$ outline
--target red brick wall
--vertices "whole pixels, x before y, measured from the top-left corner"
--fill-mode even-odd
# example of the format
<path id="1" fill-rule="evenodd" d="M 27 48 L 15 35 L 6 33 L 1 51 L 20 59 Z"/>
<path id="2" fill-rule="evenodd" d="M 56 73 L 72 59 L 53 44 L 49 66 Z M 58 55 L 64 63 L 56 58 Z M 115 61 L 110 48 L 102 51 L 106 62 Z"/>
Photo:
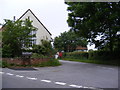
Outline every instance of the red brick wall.
<path id="1" fill-rule="evenodd" d="M 15 59 L 11 58 L 2 58 L 2 61 L 5 61 L 10 64 L 14 64 L 21 65 L 26 64 L 24 65 L 29 65 L 29 64 L 25 59 L 24 61 L 20 58 L 13 58 Z M 50 58 L 31 58 L 30 61 L 31 65 L 38 64 L 42 62 L 46 62 L 50 60 Z"/>

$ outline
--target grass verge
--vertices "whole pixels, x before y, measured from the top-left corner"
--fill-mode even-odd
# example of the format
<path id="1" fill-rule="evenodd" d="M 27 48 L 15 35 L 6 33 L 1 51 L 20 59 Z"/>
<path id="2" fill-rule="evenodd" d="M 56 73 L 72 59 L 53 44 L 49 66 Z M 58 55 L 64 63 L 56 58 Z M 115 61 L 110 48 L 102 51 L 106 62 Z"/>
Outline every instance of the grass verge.
<path id="1" fill-rule="evenodd" d="M 63 59 L 63 60 L 72 61 L 81 62 L 90 63 L 97 64 L 110 65 L 115 66 L 120 66 L 120 65 L 118 65 L 118 60 L 112 60 L 108 61 L 107 59 L 107 61 L 99 60 L 91 60 L 85 59 L 87 60 L 76 59 L 64 58 Z"/>

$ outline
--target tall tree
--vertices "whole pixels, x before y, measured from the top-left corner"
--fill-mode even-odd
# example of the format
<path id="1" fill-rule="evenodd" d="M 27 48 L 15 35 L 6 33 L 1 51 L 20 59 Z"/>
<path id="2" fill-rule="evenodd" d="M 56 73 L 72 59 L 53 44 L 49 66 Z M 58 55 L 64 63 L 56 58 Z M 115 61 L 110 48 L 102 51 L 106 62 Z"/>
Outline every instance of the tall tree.
<path id="1" fill-rule="evenodd" d="M 68 17 L 69 15 L 68 21 L 67 19 L 68 24 L 71 28 L 73 30 L 81 37 L 84 37 L 88 39 L 90 41 L 88 42 L 94 43 L 97 48 L 100 49 L 107 47 L 109 47 L 108 49 L 111 51 L 113 51 L 115 48 L 116 47 L 117 35 L 116 35 L 117 33 L 120 29 L 120 3 L 115 2 L 97 3 L 90 3 L 72 2 L 67 2 L 68 7 L 67 9 L 69 12 Z M 99 36 L 100 39 L 95 39 Z"/>
<path id="2" fill-rule="evenodd" d="M 84 38 L 82 38 L 78 36 L 72 31 L 67 31 L 69 32 L 65 32 L 61 33 L 61 35 L 57 37 L 55 37 L 54 42 L 55 49 L 56 47 L 59 51 L 64 50 L 66 52 L 74 51 L 76 48 L 76 47 L 80 45 L 81 46 L 85 46 L 85 48 L 87 44 L 87 40 Z"/>
<path id="3" fill-rule="evenodd" d="M 32 34 L 32 31 L 36 31 L 38 29 L 36 28 L 32 25 L 32 21 L 31 21 L 28 19 L 24 20 L 23 21 L 21 20 L 13 21 L 9 20 L 5 20 L 5 25 L 3 27 L 2 35 L 3 35 L 2 39 L 3 57 L 5 56 L 6 58 L 6 56 L 11 57 L 20 56 L 22 53 L 22 49 L 28 48 L 31 46 L 29 46 L 32 42 L 32 37 L 35 37 L 35 34 Z"/>

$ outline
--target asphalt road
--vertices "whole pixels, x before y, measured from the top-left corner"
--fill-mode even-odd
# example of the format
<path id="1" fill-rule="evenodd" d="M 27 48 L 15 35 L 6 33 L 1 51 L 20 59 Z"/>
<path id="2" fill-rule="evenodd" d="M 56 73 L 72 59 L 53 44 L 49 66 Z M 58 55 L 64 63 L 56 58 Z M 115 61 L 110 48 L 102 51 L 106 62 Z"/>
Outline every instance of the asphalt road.
<path id="1" fill-rule="evenodd" d="M 84 63 L 69 61 L 65 61 L 61 60 L 59 61 L 63 64 L 61 66 L 53 67 L 43 67 L 31 69 L 25 70 L 17 70 L 5 68 L 0 71 L 0 75 L 2 75 L 2 88 L 82 88 L 93 89 L 97 90 L 103 88 L 118 88 L 118 67 L 112 66 L 103 65 Z"/>

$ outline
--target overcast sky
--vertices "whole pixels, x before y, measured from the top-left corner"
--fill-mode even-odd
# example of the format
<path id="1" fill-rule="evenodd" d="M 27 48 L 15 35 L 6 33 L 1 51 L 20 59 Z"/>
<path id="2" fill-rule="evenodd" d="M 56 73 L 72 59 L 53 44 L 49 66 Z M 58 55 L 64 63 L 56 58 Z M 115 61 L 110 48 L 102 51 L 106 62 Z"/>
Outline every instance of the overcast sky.
<path id="1" fill-rule="evenodd" d="M 52 34 L 52 38 L 57 37 L 55 36 L 61 35 L 59 34 L 65 31 L 67 31 L 71 28 L 68 27 L 67 21 L 68 15 L 67 6 L 64 2 L 64 0 L 0 0 L 0 23 L 4 23 L 4 19 L 8 19 L 13 20 L 13 16 L 17 16 L 16 17 L 17 20 L 23 13 L 29 9 L 31 9 L 33 12 L 45 26 Z M 89 49 L 92 48 L 94 47 L 89 47 Z"/>

